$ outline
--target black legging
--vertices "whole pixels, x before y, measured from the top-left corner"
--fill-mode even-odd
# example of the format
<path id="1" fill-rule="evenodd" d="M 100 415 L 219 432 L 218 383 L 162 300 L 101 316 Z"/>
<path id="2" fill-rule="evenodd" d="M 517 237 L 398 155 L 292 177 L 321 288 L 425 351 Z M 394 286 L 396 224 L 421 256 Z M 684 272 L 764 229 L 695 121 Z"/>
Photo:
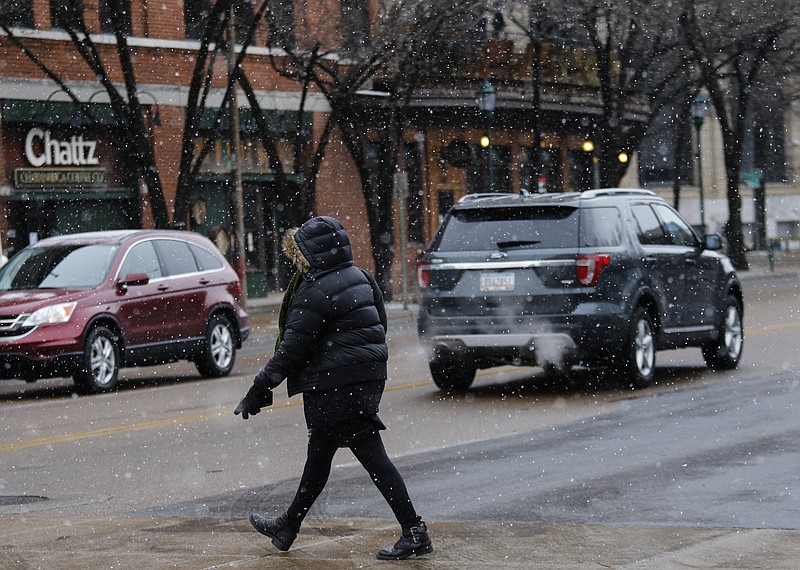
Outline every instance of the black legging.
<path id="1" fill-rule="evenodd" d="M 357 459 L 366 470 L 392 510 L 399 523 L 404 527 L 416 525 L 420 520 L 416 513 L 401 475 L 387 454 L 379 432 L 375 430 L 351 443 L 349 447 Z M 308 453 L 304 469 L 296 495 L 287 511 L 291 522 L 299 527 L 309 510 L 324 488 L 330 474 L 333 458 L 339 446 L 338 442 L 321 430 L 312 429 L 309 436 Z"/>

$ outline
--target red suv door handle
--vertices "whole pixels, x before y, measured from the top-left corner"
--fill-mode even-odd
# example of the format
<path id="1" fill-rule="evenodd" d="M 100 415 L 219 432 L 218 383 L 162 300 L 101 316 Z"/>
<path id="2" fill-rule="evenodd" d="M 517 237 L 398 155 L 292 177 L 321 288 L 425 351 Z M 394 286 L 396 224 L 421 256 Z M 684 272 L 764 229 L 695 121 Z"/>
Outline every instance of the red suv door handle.
<path id="1" fill-rule="evenodd" d="M 167 290 L 170 288 L 166 285 L 159 285 L 157 288 L 158 291 L 162 291 L 162 292 Z"/>
<path id="2" fill-rule="evenodd" d="M 200 279 L 199 280 L 199 284 L 204 286 L 210 283 L 211 282 L 210 279 L 204 278 Z"/>

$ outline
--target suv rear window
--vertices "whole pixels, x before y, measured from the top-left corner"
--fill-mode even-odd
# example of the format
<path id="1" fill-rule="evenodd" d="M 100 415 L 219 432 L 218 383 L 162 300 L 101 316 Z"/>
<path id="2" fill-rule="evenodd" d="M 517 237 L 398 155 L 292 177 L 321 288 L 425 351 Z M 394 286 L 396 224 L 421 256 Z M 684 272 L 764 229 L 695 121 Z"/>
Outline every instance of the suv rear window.
<path id="1" fill-rule="evenodd" d="M 581 246 L 586 247 L 604 247 L 621 245 L 623 232 L 621 221 L 620 211 L 614 207 L 598 207 L 596 208 L 586 208 L 582 210 L 581 217 L 581 231 L 582 241 Z"/>
<path id="2" fill-rule="evenodd" d="M 451 212 L 444 227 L 433 245 L 433 249 L 444 252 L 474 251 L 479 250 L 541 249 L 575 247 L 578 243 L 578 209 L 571 207 L 515 207 L 460 209 Z"/>

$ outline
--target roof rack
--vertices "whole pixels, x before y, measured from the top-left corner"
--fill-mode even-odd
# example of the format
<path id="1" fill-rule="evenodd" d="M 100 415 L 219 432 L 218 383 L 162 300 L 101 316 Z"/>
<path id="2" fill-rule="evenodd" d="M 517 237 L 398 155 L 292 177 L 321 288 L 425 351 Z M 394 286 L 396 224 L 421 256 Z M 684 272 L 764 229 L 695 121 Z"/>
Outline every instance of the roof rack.
<path id="1" fill-rule="evenodd" d="M 638 195 L 645 196 L 655 196 L 656 194 L 649 190 L 633 188 L 603 188 L 601 189 L 597 189 L 585 191 L 580 194 L 584 198 L 591 198 L 601 196 Z"/>
<path id="2" fill-rule="evenodd" d="M 472 193 L 464 195 L 461 199 L 457 200 L 459 204 L 476 200 L 489 198 L 493 198 L 515 196 L 515 194 L 507 193 Z"/>

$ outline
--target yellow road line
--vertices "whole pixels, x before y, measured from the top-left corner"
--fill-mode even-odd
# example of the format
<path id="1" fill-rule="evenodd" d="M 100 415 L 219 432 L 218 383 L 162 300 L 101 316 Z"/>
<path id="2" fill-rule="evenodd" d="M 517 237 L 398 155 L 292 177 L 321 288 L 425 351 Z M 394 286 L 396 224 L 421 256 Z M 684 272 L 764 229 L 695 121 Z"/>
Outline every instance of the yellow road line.
<path id="1" fill-rule="evenodd" d="M 0 452 L 16 450 L 59 443 L 64 443 L 110 435 L 128 433 L 145 430 L 213 420 L 228 414 L 229 412 L 215 411 L 180 416 L 130 424 L 126 424 L 57 435 L 26 439 L 15 442 L 0 443 Z M 285 408 L 298 405 L 300 401 L 273 406 L 273 408 Z"/>
<path id="2" fill-rule="evenodd" d="M 183 415 L 169 418 L 120 425 L 36 438 L 25 439 L 21 441 L 0 443 L 0 452 L 5 452 L 60 443 L 65 443 L 111 435 L 128 433 L 159 428 L 213 420 L 228 414 L 228 410 Z M 416 388 L 429 385 L 429 380 L 396 385 L 387 386 L 386 391 L 395 391 Z M 296 399 L 283 404 L 273 405 L 270 409 L 279 409 L 292 407 L 302 404 L 302 399 Z"/>
<path id="3" fill-rule="evenodd" d="M 755 328 L 756 329 L 749 329 L 745 326 L 745 335 L 755 335 L 765 333 L 775 332 L 780 331 L 798 328 L 800 328 L 800 322 L 794 322 L 790 323 L 786 323 Z"/>

